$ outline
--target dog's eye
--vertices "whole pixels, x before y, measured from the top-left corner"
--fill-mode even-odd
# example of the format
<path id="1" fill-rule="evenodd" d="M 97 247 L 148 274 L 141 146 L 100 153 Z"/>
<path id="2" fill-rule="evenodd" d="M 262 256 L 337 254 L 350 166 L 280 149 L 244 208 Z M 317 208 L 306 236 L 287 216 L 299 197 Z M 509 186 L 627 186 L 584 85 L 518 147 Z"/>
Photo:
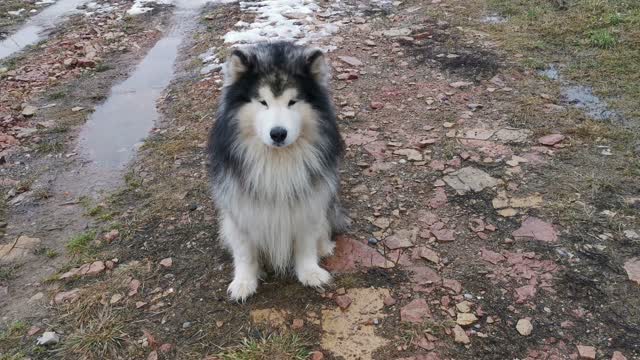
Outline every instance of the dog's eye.
<path id="1" fill-rule="evenodd" d="M 268 107 L 268 105 L 266 101 L 263 100 L 259 102 L 261 103 L 261 104 Z"/>
<path id="2" fill-rule="evenodd" d="M 288 104 L 288 106 L 292 106 L 296 104 L 298 102 L 295 100 L 290 100 Z"/>

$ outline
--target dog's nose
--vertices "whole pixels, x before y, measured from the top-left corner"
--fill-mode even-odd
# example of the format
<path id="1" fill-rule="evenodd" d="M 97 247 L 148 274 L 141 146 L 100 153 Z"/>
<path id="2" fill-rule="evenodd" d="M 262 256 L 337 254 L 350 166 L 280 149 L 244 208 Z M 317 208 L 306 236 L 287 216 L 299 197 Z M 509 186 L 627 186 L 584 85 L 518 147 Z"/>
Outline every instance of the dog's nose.
<path id="1" fill-rule="evenodd" d="M 271 129 L 270 134 L 271 139 L 277 144 L 283 143 L 287 136 L 287 131 L 285 128 L 281 127 L 276 127 Z"/>

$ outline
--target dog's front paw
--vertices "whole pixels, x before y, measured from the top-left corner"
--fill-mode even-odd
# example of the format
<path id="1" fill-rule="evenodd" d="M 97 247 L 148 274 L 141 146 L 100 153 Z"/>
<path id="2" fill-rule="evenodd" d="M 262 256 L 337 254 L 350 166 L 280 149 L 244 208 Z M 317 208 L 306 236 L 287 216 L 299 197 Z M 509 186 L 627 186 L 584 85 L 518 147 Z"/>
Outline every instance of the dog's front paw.
<path id="1" fill-rule="evenodd" d="M 228 293 L 231 299 L 235 301 L 244 302 L 247 298 L 255 293 L 257 289 L 258 285 L 258 279 L 242 279 L 234 279 L 230 284 L 228 288 Z"/>
<path id="2" fill-rule="evenodd" d="M 297 271 L 297 276 L 299 280 L 303 285 L 313 287 L 321 287 L 324 285 L 329 283 L 332 279 L 331 275 L 329 272 L 317 265 L 316 266 L 304 268 Z"/>
<path id="3" fill-rule="evenodd" d="M 318 253 L 319 257 L 325 257 L 333 255 L 335 247 L 336 246 L 334 241 L 328 240 L 322 240 L 318 245 Z"/>

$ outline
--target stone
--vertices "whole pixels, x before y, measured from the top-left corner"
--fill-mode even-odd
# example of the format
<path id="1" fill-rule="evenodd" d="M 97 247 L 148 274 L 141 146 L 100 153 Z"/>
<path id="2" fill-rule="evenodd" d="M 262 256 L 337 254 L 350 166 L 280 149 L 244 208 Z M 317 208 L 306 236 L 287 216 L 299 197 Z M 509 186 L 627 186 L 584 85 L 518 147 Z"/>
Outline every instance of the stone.
<path id="1" fill-rule="evenodd" d="M 393 37 L 407 36 L 411 34 L 411 29 L 407 28 L 393 28 L 388 30 L 380 31 L 376 31 L 372 33 L 372 35 L 377 36 L 384 35 L 382 36 Z"/>
<path id="2" fill-rule="evenodd" d="M 458 343 L 465 344 L 465 345 L 470 343 L 470 340 L 463 328 L 458 325 L 457 325 L 453 328 L 454 340 L 454 341 Z"/>
<path id="3" fill-rule="evenodd" d="M 14 241 L 4 245 L 0 245 L 0 263 L 7 263 L 22 259 L 27 257 L 33 254 L 34 250 L 41 244 L 41 240 L 37 238 L 33 238 L 25 235 L 21 235 Z"/>
<path id="4" fill-rule="evenodd" d="M 42 330 L 40 327 L 35 326 L 31 326 L 27 333 L 27 336 L 31 337 L 38 333 Z"/>
<path id="5" fill-rule="evenodd" d="M 440 259 L 438 253 L 428 248 L 420 248 L 418 253 L 420 257 L 436 264 L 440 263 Z"/>
<path id="6" fill-rule="evenodd" d="M 350 56 L 338 56 L 338 59 L 347 64 L 351 66 L 358 67 L 363 65 L 362 61 L 354 57 Z"/>
<path id="7" fill-rule="evenodd" d="M 531 133 L 531 130 L 521 129 L 513 129 L 505 128 L 497 131 L 494 135 L 495 139 L 499 140 L 506 143 L 521 143 L 525 142 Z"/>
<path id="8" fill-rule="evenodd" d="M 423 159 L 423 155 L 418 151 L 414 149 L 400 149 L 393 152 L 396 155 L 406 156 L 409 161 L 422 161 Z"/>
<path id="9" fill-rule="evenodd" d="M 33 117 L 38 109 L 37 107 L 30 105 L 26 105 L 23 109 L 21 113 L 22 115 L 26 117 Z"/>
<path id="10" fill-rule="evenodd" d="M 85 273 L 87 275 L 95 275 L 99 274 L 104 271 L 106 267 L 103 261 L 95 261 L 89 265 L 89 267 Z"/>
<path id="11" fill-rule="evenodd" d="M 592 360 L 596 359 L 596 348 L 591 346 L 577 345 L 577 348 L 580 359 L 587 359 Z"/>
<path id="12" fill-rule="evenodd" d="M 456 190 L 458 194 L 463 195 L 469 191 L 479 192 L 486 188 L 498 185 L 501 181 L 492 177 L 483 171 L 473 167 L 465 167 L 446 176 L 443 179 L 447 184 Z"/>
<path id="13" fill-rule="evenodd" d="M 448 84 L 453 88 L 464 88 L 473 85 L 473 83 L 472 82 L 458 81 L 459 82 L 455 82 Z"/>
<path id="14" fill-rule="evenodd" d="M 418 324 L 431 317 L 431 313 L 427 303 L 425 299 L 420 298 L 412 301 L 408 304 L 401 308 L 400 313 L 401 321 L 404 322 L 414 323 Z"/>
<path id="15" fill-rule="evenodd" d="M 471 129 L 466 131 L 459 137 L 461 137 L 466 139 L 483 140 L 488 140 L 494 134 L 494 130 L 480 129 Z"/>
<path id="16" fill-rule="evenodd" d="M 322 360 L 324 359 L 324 355 L 322 352 L 318 351 L 315 351 L 310 354 L 310 359 L 313 360 Z"/>
<path id="17" fill-rule="evenodd" d="M 456 305 L 456 309 L 460 312 L 465 313 L 469 313 L 471 310 L 471 303 L 465 300 L 457 304 Z"/>
<path id="18" fill-rule="evenodd" d="M 136 279 L 132 279 L 129 284 L 128 288 L 129 288 L 128 296 L 132 296 L 136 295 L 141 284 L 141 282 L 140 281 Z"/>
<path id="19" fill-rule="evenodd" d="M 624 263 L 624 268 L 627 274 L 629 279 L 639 285 L 640 285 L 640 258 L 631 258 Z"/>
<path id="20" fill-rule="evenodd" d="M 516 325 L 516 329 L 520 335 L 524 336 L 528 336 L 532 334 L 533 327 L 530 320 L 525 318 L 525 319 L 519 319 Z"/>
<path id="21" fill-rule="evenodd" d="M 396 300 L 394 297 L 390 296 L 384 298 L 383 302 L 385 306 L 390 306 L 395 305 L 397 301 Z"/>
<path id="22" fill-rule="evenodd" d="M 543 145 L 550 146 L 556 145 L 557 144 L 565 139 L 565 136 L 561 134 L 551 134 L 542 137 L 538 139 L 538 142 Z"/>
<path id="23" fill-rule="evenodd" d="M 465 326 L 471 325 L 478 321 L 478 319 L 474 314 L 470 313 L 458 313 L 457 316 L 456 322 L 458 325 Z"/>
<path id="24" fill-rule="evenodd" d="M 370 105 L 371 108 L 375 110 L 380 109 L 384 107 L 384 104 L 380 102 L 371 102 Z"/>
<path id="25" fill-rule="evenodd" d="M 61 292 L 55 295 L 53 301 L 54 304 L 61 304 L 66 302 L 71 303 L 72 303 L 76 300 L 77 300 L 80 294 L 80 289 L 74 289 L 69 291 L 63 292 Z"/>
<path id="26" fill-rule="evenodd" d="M 481 249 L 481 255 L 482 259 L 490 263 L 495 265 L 502 261 L 506 260 L 506 259 L 502 254 L 486 249 Z"/>
<path id="27" fill-rule="evenodd" d="M 634 230 L 624 230 L 623 233 L 626 238 L 632 240 L 640 240 L 640 234 L 639 234 Z"/>
<path id="28" fill-rule="evenodd" d="M 120 294 L 113 294 L 111 298 L 109 302 L 111 303 L 109 304 L 115 304 L 119 302 L 124 296 Z"/>
<path id="29" fill-rule="evenodd" d="M 396 267 L 394 263 L 386 258 L 375 249 L 362 242 L 346 236 L 338 236 L 336 239 L 336 245 L 333 256 L 324 259 L 324 265 L 327 270 L 334 272 L 350 272 L 355 271 L 360 267 L 368 268 L 373 267 L 386 268 L 384 269 Z"/>
<path id="30" fill-rule="evenodd" d="M 388 228 L 390 224 L 390 220 L 388 218 L 382 217 L 378 217 L 380 218 L 376 218 L 373 222 L 374 223 L 372 224 L 381 229 L 386 229 Z"/>
<path id="31" fill-rule="evenodd" d="M 613 355 L 611 359 L 612 360 L 627 360 L 627 359 L 622 353 L 618 351 L 614 351 Z"/>
<path id="32" fill-rule="evenodd" d="M 519 229 L 515 230 L 512 234 L 516 240 L 537 240 L 545 242 L 556 242 L 558 238 L 553 225 L 535 217 L 527 217 Z"/>
<path id="33" fill-rule="evenodd" d="M 172 258 L 170 257 L 168 258 L 162 259 L 159 263 L 162 267 L 167 268 L 173 267 L 172 266 Z"/>
<path id="34" fill-rule="evenodd" d="M 352 299 L 347 295 L 338 295 L 340 296 L 336 296 L 334 300 L 335 300 L 336 304 L 343 310 L 347 309 L 351 304 L 352 303 Z"/>
<path id="35" fill-rule="evenodd" d="M 442 230 L 430 230 L 439 242 L 450 242 L 455 240 L 454 234 L 453 230 L 444 229 Z"/>
<path id="36" fill-rule="evenodd" d="M 386 247 L 392 250 L 403 248 L 413 247 L 416 239 L 417 234 L 417 230 L 398 230 L 392 235 L 388 237 L 383 241 Z"/>
<path id="37" fill-rule="evenodd" d="M 58 334 L 52 331 L 46 331 L 48 332 L 44 332 L 41 336 L 37 338 L 37 345 L 40 345 L 44 346 L 51 345 L 59 343 L 60 339 Z"/>
<path id="38" fill-rule="evenodd" d="M 293 319 L 293 321 L 291 327 L 293 329 L 300 329 L 304 327 L 304 320 L 300 319 Z"/>
<path id="39" fill-rule="evenodd" d="M 114 229 L 105 234 L 104 235 L 103 237 L 107 243 L 110 243 L 115 240 L 119 237 L 119 231 L 116 229 Z"/>

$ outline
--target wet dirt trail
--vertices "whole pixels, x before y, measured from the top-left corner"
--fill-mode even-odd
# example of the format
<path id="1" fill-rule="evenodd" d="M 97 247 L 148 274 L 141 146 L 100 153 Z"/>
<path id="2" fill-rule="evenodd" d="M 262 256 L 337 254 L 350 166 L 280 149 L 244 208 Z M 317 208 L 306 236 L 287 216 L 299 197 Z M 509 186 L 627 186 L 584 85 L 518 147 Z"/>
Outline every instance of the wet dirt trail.
<path id="1" fill-rule="evenodd" d="M 175 74 L 174 67 L 179 48 L 189 31 L 194 28 L 200 5 L 182 7 L 178 4 L 169 17 L 169 26 L 161 37 L 134 68 L 125 80 L 111 88 L 104 102 L 97 105 L 84 124 L 77 129 L 77 141 L 67 141 L 70 148 L 66 157 L 75 157 L 74 161 L 62 162 L 57 159 L 45 159 L 35 165 L 40 167 L 35 182 L 46 186 L 47 196 L 34 206 L 24 206 L 21 210 L 8 216 L 9 225 L 5 237 L 15 240 L 2 247 L 2 265 L 14 268 L 12 283 L 24 285 L 12 289 L 10 299 L 3 299 L 3 320 L 11 322 L 16 319 L 41 315 L 31 308 L 42 299 L 47 288 L 43 281 L 50 278 L 62 268 L 66 267 L 78 260 L 64 256 L 52 258 L 45 262 L 33 260 L 35 251 L 63 254 L 70 238 L 89 230 L 93 222 L 84 215 L 90 204 L 98 203 L 123 184 L 127 165 L 132 159 L 136 150 L 159 118 L 156 103 Z M 32 19 L 33 23 L 52 25 L 59 17 L 70 14 L 81 1 L 61 1 Z M 28 23 L 14 35 L 5 41 L 25 40 L 23 34 L 37 27 Z M 25 198 L 11 203 L 20 205 L 34 199 Z M 33 32 L 33 43 L 39 38 L 41 29 Z M 92 86 L 91 82 L 86 85 L 77 83 L 73 86 Z M 83 111 L 83 107 L 77 107 L 73 112 Z M 15 47 L 16 52 L 22 48 Z"/>
<path id="2" fill-rule="evenodd" d="M 640 120 L 624 115 L 586 85 L 566 79 L 562 65 L 533 70 L 522 65 L 522 56 L 496 40 L 512 19 L 497 14 L 482 0 L 312 2 L 308 1 L 217 2 L 209 3 L 184 1 L 167 4 L 101 1 L 98 5 L 116 7 L 95 30 L 87 19 L 71 19 L 67 35 L 54 32 L 41 47 L 23 53 L 1 79 L 0 118 L 6 119 L 0 141 L 6 163 L 0 168 L 6 197 L 0 288 L 0 358 L 65 359 L 373 359 L 377 360 L 512 359 L 640 359 L 640 236 L 637 135 L 630 131 Z M 342 199 L 354 223 L 348 233 L 337 238 L 336 253 L 322 262 L 336 281 L 323 290 L 303 288 L 292 277 L 268 275 L 256 295 L 243 304 L 229 302 L 225 291 L 233 271 L 229 255 L 217 244 L 215 216 L 207 185 L 205 145 L 222 85 L 221 63 L 233 45 L 273 38 L 292 39 L 325 49 L 332 69 L 331 87 L 347 152 L 341 171 Z M 44 80 L 28 63 L 47 56 L 62 64 L 49 69 L 55 79 Z M 50 46 L 63 46 L 65 54 L 76 50 L 76 63 L 57 56 Z M 45 346 L 36 344 L 46 332 L 58 338 Z M 93 67 L 79 66 L 97 49 Z M 90 44 L 66 43 L 93 34 Z"/>
<path id="3" fill-rule="evenodd" d="M 29 45 L 33 45 L 44 38 L 44 32 L 52 28 L 61 21 L 63 17 L 73 13 L 77 6 L 86 2 L 88 0 L 60 0 L 44 10 L 30 19 L 14 33 L 9 35 L 8 37 L 0 41 L 0 60 L 8 57 L 20 51 Z"/>

